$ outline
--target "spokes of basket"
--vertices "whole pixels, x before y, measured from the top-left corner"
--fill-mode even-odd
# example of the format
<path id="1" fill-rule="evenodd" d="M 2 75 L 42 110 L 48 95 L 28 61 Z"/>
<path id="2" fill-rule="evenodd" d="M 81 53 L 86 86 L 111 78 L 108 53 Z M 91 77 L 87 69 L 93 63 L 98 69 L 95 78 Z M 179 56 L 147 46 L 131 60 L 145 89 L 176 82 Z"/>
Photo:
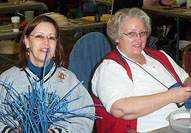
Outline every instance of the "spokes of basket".
<path id="1" fill-rule="evenodd" d="M 72 88 L 61 98 L 57 95 L 56 91 L 52 92 L 48 92 L 48 88 L 44 88 L 43 82 L 38 82 L 34 80 L 31 83 L 31 88 L 26 88 L 27 92 L 22 93 L 18 93 L 16 89 L 12 86 L 14 85 L 8 81 L 0 81 L 1 86 L 0 90 L 6 89 L 6 96 L 2 99 L 0 109 L 0 122 L 6 125 L 11 128 L 16 129 L 20 129 L 24 133 L 38 132 L 38 133 L 42 132 L 44 133 L 48 132 L 48 128 L 53 125 L 67 129 L 66 123 L 71 123 L 80 124 L 71 118 L 78 117 L 82 117 L 90 119 L 96 119 L 95 113 L 87 113 L 89 112 L 84 110 L 95 106 L 93 105 L 86 105 L 82 107 L 74 109 L 68 109 L 69 105 L 85 97 L 79 96 L 80 97 L 71 98 L 75 89 L 80 88 L 79 85 L 83 83 L 81 81 Z M 44 64 L 44 69 L 46 69 L 46 65 L 47 55 L 46 56 Z M 46 55 L 49 51 L 48 49 Z M 5 91 L 2 91 L 1 94 Z M 55 124 L 58 123 L 60 124 Z"/>

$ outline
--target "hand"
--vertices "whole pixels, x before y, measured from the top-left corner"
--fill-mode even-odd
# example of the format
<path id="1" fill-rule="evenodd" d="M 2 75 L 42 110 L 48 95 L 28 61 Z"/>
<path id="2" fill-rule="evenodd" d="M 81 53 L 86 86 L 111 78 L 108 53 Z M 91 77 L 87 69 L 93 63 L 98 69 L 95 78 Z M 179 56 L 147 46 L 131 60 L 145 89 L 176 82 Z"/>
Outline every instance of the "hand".
<path id="1" fill-rule="evenodd" d="M 177 6 L 177 4 L 176 0 L 159 0 L 159 3 L 164 6 L 169 6 L 173 7 Z"/>
<path id="2" fill-rule="evenodd" d="M 13 129 L 9 132 L 12 133 L 20 133 L 19 130 L 20 129 Z"/>
<path id="3" fill-rule="evenodd" d="M 171 102 L 176 103 L 181 103 L 185 101 L 190 97 L 191 97 L 191 87 L 176 87 L 178 88 L 173 88 L 168 91 L 169 95 L 171 99 Z"/>

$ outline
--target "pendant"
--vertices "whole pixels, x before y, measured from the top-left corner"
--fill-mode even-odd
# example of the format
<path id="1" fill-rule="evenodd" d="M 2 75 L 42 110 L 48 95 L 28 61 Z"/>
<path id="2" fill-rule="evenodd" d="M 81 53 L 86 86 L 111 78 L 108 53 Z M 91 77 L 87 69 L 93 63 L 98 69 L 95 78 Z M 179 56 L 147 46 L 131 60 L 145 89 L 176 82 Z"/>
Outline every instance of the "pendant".
<path id="1" fill-rule="evenodd" d="M 62 71 L 60 72 L 59 73 L 59 77 L 62 81 L 65 77 L 64 72 Z"/>

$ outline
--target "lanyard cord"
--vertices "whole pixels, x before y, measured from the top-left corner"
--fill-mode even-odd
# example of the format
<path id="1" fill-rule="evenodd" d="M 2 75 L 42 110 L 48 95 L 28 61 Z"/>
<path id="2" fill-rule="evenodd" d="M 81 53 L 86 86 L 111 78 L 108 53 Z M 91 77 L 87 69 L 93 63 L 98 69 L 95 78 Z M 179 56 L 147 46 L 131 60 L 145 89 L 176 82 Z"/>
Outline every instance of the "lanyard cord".
<path id="1" fill-rule="evenodd" d="M 169 87 L 168 87 L 158 79 L 155 77 L 150 73 L 142 67 L 142 66 L 135 62 L 131 60 L 124 56 L 120 53 L 121 57 L 124 59 L 126 59 L 136 65 L 149 75 L 158 82 L 166 88 L 169 89 Z"/>
<path id="2" fill-rule="evenodd" d="M 153 78 L 162 85 L 166 88 L 169 89 L 169 87 L 168 87 L 164 84 L 158 79 L 155 77 L 150 73 L 142 67 L 142 66 L 135 62 L 131 60 L 124 56 L 119 52 L 122 58 L 122 59 L 126 59 L 134 64 L 138 66 L 145 72 Z M 185 105 L 183 104 L 185 103 L 176 103 L 177 107 L 179 108 Z M 169 71 L 168 72 L 172 75 Z M 172 77 L 174 77 L 173 75 Z M 176 79 L 175 78 L 175 80 L 176 80 Z"/>

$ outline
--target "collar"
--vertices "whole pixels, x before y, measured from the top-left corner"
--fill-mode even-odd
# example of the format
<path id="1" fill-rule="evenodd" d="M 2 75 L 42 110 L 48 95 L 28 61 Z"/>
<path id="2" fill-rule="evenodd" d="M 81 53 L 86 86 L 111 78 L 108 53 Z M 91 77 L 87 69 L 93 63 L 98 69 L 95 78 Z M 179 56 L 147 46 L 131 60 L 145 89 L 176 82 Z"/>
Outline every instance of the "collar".
<path id="1" fill-rule="evenodd" d="M 121 55 L 126 58 L 132 61 L 134 61 L 134 60 L 125 55 L 118 47 L 117 45 L 116 48 Z M 143 49 L 142 52 L 141 52 L 147 61 L 148 56 L 149 57 L 144 51 Z"/>
<path id="2" fill-rule="evenodd" d="M 27 66 L 30 70 L 32 72 L 40 79 L 44 78 L 43 77 L 43 71 L 44 67 L 40 67 L 36 66 L 33 64 L 31 64 L 33 63 L 29 60 L 28 59 Z M 45 71 L 45 75 L 50 71 L 54 64 L 54 60 L 52 59 L 51 58 L 50 62 L 46 67 Z"/>
<path id="3" fill-rule="evenodd" d="M 34 72 L 30 70 L 32 69 L 29 69 L 29 67 L 26 67 L 24 70 L 29 80 L 30 81 L 34 81 L 38 82 L 42 80 L 44 81 L 42 82 L 45 82 L 49 80 L 54 74 L 57 68 L 56 64 L 54 62 L 53 65 L 44 77 L 43 79 L 39 78 L 36 74 L 32 73 Z"/>

